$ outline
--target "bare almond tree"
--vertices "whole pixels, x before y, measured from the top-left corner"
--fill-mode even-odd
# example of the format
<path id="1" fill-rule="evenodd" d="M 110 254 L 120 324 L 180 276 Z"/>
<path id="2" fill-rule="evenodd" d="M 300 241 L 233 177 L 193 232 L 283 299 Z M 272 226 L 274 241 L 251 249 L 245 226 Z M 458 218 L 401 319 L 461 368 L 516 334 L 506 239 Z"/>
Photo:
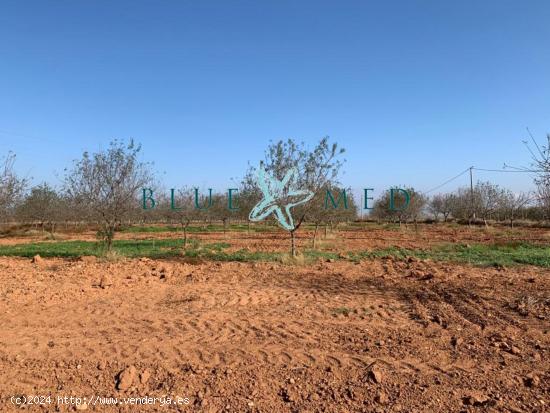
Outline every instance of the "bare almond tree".
<path id="1" fill-rule="evenodd" d="M 490 183 L 491 182 L 478 181 L 473 190 L 473 204 L 476 215 L 484 221 L 486 227 L 488 224 L 488 220 L 494 216 L 498 210 L 500 200 L 502 196 L 502 190 L 498 185 Z"/>
<path id="2" fill-rule="evenodd" d="M 460 222 L 466 222 L 471 223 L 472 211 L 473 210 L 472 203 L 474 197 L 475 200 L 475 193 L 473 197 L 471 191 L 469 187 L 460 187 L 452 194 L 449 200 L 451 215 L 454 219 Z"/>
<path id="3" fill-rule="evenodd" d="M 17 215 L 21 220 L 39 224 L 44 234 L 46 227 L 49 227 L 51 236 L 53 237 L 56 222 L 61 215 L 62 200 L 57 191 L 46 183 L 41 184 L 33 187 L 28 194 L 17 208 Z"/>
<path id="4" fill-rule="evenodd" d="M 16 156 L 13 152 L 9 152 L 0 163 L 0 219 L 5 220 L 14 213 L 14 210 L 17 204 L 21 200 L 28 182 L 27 178 L 22 178 L 17 175 L 14 170 L 14 165 Z"/>
<path id="5" fill-rule="evenodd" d="M 238 191 L 231 190 L 231 201 L 230 203 L 229 191 L 224 193 L 217 193 L 213 195 L 212 213 L 214 217 L 222 222 L 224 237 L 227 237 L 231 221 L 239 218 L 241 206 L 238 206 L 240 200 L 238 196 Z"/>
<path id="6" fill-rule="evenodd" d="M 188 236 L 188 229 L 191 223 L 196 216 L 196 210 L 194 206 L 194 193 L 192 189 L 188 188 L 184 188 L 177 191 L 171 191 L 170 200 L 170 214 L 176 217 L 183 233 L 183 248 L 187 248 Z"/>
<path id="7" fill-rule="evenodd" d="M 417 225 L 418 219 L 420 218 L 427 203 L 426 196 L 411 187 L 396 187 L 386 191 L 375 201 L 372 212 L 373 216 L 379 219 L 385 219 L 391 222 L 396 222 L 400 224 L 412 221 Z M 408 203 L 407 201 L 408 194 Z"/>
<path id="8" fill-rule="evenodd" d="M 249 215 L 249 213 L 262 197 L 261 192 L 257 184 L 257 171 L 249 165 L 246 173 L 239 185 L 238 194 L 238 217 L 247 222 L 247 231 L 249 235 L 251 231 L 251 221 Z"/>
<path id="9" fill-rule="evenodd" d="M 323 186 L 315 195 L 311 201 L 307 216 L 307 221 L 314 224 L 314 230 L 312 236 L 312 247 L 314 250 L 317 246 L 317 238 L 319 234 L 319 227 L 324 224 L 324 238 L 327 238 L 329 229 L 334 230 L 339 223 L 352 221 L 357 219 L 357 215 L 358 207 L 355 202 L 351 189 L 331 184 Z"/>
<path id="10" fill-rule="evenodd" d="M 539 145 L 529 131 L 534 148 L 533 148 L 526 142 L 527 147 L 531 154 L 532 158 L 532 166 L 536 175 L 534 181 L 537 188 L 537 197 L 540 207 L 543 209 L 546 219 L 550 219 L 550 134 L 546 135 L 545 144 Z"/>
<path id="11" fill-rule="evenodd" d="M 123 221 L 134 209 L 139 200 L 140 191 L 152 184 L 153 178 L 151 164 L 142 162 L 138 158 L 142 146 L 131 140 L 127 144 L 119 140 L 113 140 L 107 150 L 101 150 L 95 153 L 84 152 L 80 160 L 75 160 L 72 169 L 66 171 L 64 187 L 69 197 L 75 201 L 76 205 L 84 209 L 89 209 L 93 217 L 101 223 L 101 229 L 98 234 L 107 246 L 107 250 L 111 250 L 115 231 L 119 228 Z"/>
<path id="12" fill-rule="evenodd" d="M 428 206 L 428 210 L 433 214 L 435 222 L 439 220 L 439 215 L 442 215 L 444 222 L 447 222 L 448 218 L 452 211 L 453 194 L 437 194 L 429 201 Z"/>
<path id="13" fill-rule="evenodd" d="M 268 147 L 265 154 L 265 160 L 261 165 L 268 174 L 281 182 L 290 170 L 297 170 L 296 187 L 316 194 L 324 187 L 338 184 L 338 176 L 345 161 L 339 157 L 346 151 L 336 143 L 330 143 L 328 137 L 323 137 L 312 150 L 308 149 L 304 143 L 298 143 L 292 139 L 284 141 L 272 142 Z M 296 233 L 311 212 L 313 207 L 312 201 L 299 205 L 292 209 L 294 219 L 292 228 L 288 230 L 291 240 L 291 255 L 296 257 Z M 256 169 L 252 168 L 253 177 L 257 173 Z"/>
<path id="14" fill-rule="evenodd" d="M 515 220 L 517 219 L 520 213 L 532 200 L 532 196 L 528 193 L 520 193 L 516 194 L 509 190 L 506 189 L 502 191 L 499 200 L 499 211 L 502 215 L 502 218 L 506 220 L 510 223 L 510 227 L 513 228 Z"/>

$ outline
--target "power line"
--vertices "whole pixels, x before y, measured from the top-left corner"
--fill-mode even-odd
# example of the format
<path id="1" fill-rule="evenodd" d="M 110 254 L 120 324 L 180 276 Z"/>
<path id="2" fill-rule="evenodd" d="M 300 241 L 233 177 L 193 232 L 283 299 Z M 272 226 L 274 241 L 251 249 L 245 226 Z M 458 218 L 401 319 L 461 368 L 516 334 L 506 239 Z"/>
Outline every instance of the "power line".
<path id="1" fill-rule="evenodd" d="M 504 170 L 492 169 L 478 168 L 474 167 L 473 169 L 479 171 L 493 172 L 508 173 L 543 173 L 548 171 L 536 170 Z"/>
<path id="2" fill-rule="evenodd" d="M 424 192 L 424 194 L 428 194 L 439 189 L 448 184 L 459 178 L 471 170 L 481 171 L 486 172 L 511 173 L 544 173 L 548 171 L 537 170 L 521 169 L 508 170 L 502 169 L 492 169 L 484 168 L 470 167 L 461 172 L 457 175 L 447 180 L 441 184 L 429 190 Z"/>
<path id="3" fill-rule="evenodd" d="M 424 193 L 424 194 L 428 194 L 444 186 L 457 179 L 466 173 L 471 169 L 469 168 L 466 169 L 457 175 L 441 184 L 425 192 Z"/>
<path id="4" fill-rule="evenodd" d="M 518 167 L 510 165 L 508 165 L 505 163 L 503 167 L 503 169 L 505 169 L 509 168 L 514 170 L 523 171 L 529 171 L 529 168 L 525 167 Z"/>

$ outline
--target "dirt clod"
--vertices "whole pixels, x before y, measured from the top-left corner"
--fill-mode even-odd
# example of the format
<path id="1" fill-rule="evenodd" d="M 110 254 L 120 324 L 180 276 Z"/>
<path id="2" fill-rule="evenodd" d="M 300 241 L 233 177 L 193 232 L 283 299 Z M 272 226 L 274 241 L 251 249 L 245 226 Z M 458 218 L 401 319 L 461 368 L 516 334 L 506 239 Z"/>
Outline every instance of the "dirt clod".
<path id="1" fill-rule="evenodd" d="M 42 264 L 44 263 L 44 259 L 39 255 L 37 254 L 32 258 L 31 262 L 35 264 Z"/>
<path id="2" fill-rule="evenodd" d="M 536 387 L 540 385 L 540 379 L 537 375 L 533 373 L 529 373 L 525 378 L 524 380 L 524 384 L 528 387 Z"/>
<path id="3" fill-rule="evenodd" d="M 123 370 L 119 373 L 116 386 L 118 390 L 123 390 L 121 391 L 127 390 L 135 383 L 137 376 L 137 370 L 135 366 L 130 366 Z"/>
<path id="4" fill-rule="evenodd" d="M 113 285 L 113 281 L 112 279 L 109 275 L 105 274 L 101 277 L 99 284 L 99 287 L 103 289 L 105 289 Z"/>
<path id="5" fill-rule="evenodd" d="M 519 355 L 521 354 L 521 350 L 516 346 L 511 346 L 510 351 L 510 353 L 515 355 Z"/>
<path id="6" fill-rule="evenodd" d="M 453 347 L 457 348 L 462 345 L 464 341 L 463 338 L 459 337 L 454 337 L 451 339 L 451 343 Z"/>
<path id="7" fill-rule="evenodd" d="M 490 400 L 488 396 L 482 393 L 477 393 L 477 392 L 469 395 L 463 398 L 463 403 L 466 405 L 477 406 L 481 406 L 485 404 Z"/>
<path id="8" fill-rule="evenodd" d="M 389 398 L 387 394 L 385 392 L 381 391 L 380 390 L 377 394 L 375 399 L 377 403 L 382 404 L 386 404 L 389 402 Z"/>
<path id="9" fill-rule="evenodd" d="M 368 378 L 373 382 L 379 384 L 382 382 L 383 377 L 382 373 L 378 368 L 374 367 L 373 367 L 369 370 L 368 374 Z"/>
<path id="10" fill-rule="evenodd" d="M 140 380 L 141 384 L 146 384 L 151 376 L 151 373 L 147 370 L 146 370 L 140 373 Z"/>

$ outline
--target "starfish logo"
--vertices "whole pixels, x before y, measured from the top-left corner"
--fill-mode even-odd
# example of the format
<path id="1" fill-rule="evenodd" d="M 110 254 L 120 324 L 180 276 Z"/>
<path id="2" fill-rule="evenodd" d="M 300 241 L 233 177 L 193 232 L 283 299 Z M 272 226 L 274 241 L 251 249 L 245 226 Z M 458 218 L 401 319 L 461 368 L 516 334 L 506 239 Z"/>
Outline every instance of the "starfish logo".
<path id="1" fill-rule="evenodd" d="M 292 168 L 287 172 L 281 181 L 267 174 L 267 173 L 261 165 L 258 174 L 258 183 L 263 195 L 262 199 L 252 210 L 249 215 L 250 221 L 260 221 L 273 214 L 281 226 L 290 232 L 295 229 L 294 221 L 291 213 L 291 209 L 296 206 L 307 202 L 313 197 L 314 193 L 308 190 L 301 189 L 297 188 L 297 180 L 298 172 L 296 168 Z"/>

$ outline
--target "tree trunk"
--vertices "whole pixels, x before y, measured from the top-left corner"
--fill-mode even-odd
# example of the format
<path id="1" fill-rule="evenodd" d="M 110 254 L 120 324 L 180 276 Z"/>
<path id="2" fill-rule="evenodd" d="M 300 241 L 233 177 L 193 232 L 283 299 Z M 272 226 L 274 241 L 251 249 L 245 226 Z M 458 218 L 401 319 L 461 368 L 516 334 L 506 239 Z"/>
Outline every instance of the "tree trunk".
<path id="1" fill-rule="evenodd" d="M 108 224 L 105 229 L 106 232 L 104 233 L 107 250 L 109 253 L 112 249 L 112 247 L 116 225 L 117 224 Z"/>
<path id="2" fill-rule="evenodd" d="M 187 243 L 187 229 L 190 221 L 189 220 L 184 223 L 183 220 L 181 223 L 180 221 L 183 231 L 183 247 L 185 250 Z"/>
<path id="3" fill-rule="evenodd" d="M 109 253 L 112 249 L 112 245 L 113 237 L 110 231 L 109 231 L 106 237 L 106 241 L 107 251 L 109 251 Z"/>
<path id="4" fill-rule="evenodd" d="M 184 248 L 186 248 L 187 242 L 187 224 L 184 228 Z"/>
<path id="5" fill-rule="evenodd" d="M 313 249 L 317 248 L 316 247 L 316 242 L 318 230 L 319 224 L 317 223 L 316 222 L 315 227 L 313 238 Z"/>
<path id="6" fill-rule="evenodd" d="M 295 230 L 291 231 L 290 230 L 291 238 L 291 253 L 292 257 L 296 257 L 295 239 Z"/>

